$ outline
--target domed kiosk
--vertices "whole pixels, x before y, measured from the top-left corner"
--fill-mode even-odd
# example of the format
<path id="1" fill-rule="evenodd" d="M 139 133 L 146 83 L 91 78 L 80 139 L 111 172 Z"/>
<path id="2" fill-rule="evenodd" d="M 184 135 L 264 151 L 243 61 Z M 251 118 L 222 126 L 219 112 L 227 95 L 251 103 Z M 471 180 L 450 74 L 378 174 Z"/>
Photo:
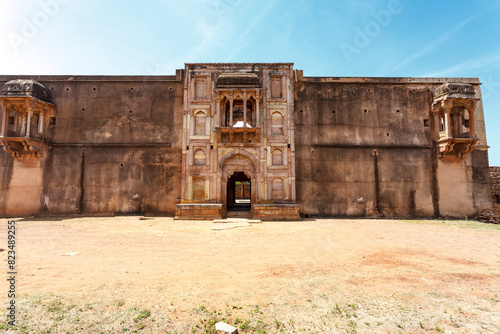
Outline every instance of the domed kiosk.
<path id="1" fill-rule="evenodd" d="M 4 111 L 3 115 L 2 126 L 0 130 L 0 142 L 4 150 L 10 153 L 14 158 L 28 157 L 41 158 L 45 144 L 45 135 L 47 127 L 55 124 L 55 106 L 51 101 L 51 95 L 49 90 L 45 86 L 34 80 L 28 79 L 15 79 L 4 84 L 0 98 L 0 103 Z"/>

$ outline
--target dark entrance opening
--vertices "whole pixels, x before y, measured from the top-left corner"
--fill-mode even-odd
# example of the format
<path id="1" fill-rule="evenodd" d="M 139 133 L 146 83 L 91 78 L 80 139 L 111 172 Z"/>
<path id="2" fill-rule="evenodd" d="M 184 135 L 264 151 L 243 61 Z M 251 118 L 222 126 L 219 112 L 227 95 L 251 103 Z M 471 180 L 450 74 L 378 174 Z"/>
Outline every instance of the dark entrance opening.
<path id="1" fill-rule="evenodd" d="M 246 176 L 245 172 L 236 172 L 228 179 L 227 186 L 227 211 L 250 211 L 251 207 L 251 185 L 250 178 Z"/>

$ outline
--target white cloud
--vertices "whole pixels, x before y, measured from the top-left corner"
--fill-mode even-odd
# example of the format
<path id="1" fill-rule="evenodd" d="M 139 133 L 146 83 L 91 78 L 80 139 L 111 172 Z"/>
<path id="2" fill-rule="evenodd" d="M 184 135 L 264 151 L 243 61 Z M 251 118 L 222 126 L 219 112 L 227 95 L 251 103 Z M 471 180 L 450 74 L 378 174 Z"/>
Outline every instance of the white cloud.
<path id="1" fill-rule="evenodd" d="M 500 54 L 491 55 L 483 56 L 465 61 L 451 66 L 445 69 L 429 73 L 424 76 L 429 77 L 435 77 L 458 76 L 462 76 L 468 73 L 475 71 L 479 69 L 488 71 L 494 68 L 500 68 Z"/>
<path id="2" fill-rule="evenodd" d="M 422 57 L 432 52 L 435 48 L 440 46 L 471 21 L 478 16 L 477 15 L 468 18 L 455 26 L 451 29 L 427 45 L 411 56 L 407 58 L 402 61 L 397 65 L 393 67 L 393 72 L 398 70 L 417 59 Z"/>

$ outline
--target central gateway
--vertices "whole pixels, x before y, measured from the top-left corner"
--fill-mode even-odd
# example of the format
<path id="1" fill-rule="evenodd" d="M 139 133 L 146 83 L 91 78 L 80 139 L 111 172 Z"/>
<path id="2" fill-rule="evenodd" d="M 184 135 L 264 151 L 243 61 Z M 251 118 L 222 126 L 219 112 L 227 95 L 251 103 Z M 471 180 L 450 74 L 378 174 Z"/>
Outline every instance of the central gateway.
<path id="1" fill-rule="evenodd" d="M 299 219 L 299 207 L 296 203 L 295 176 L 295 157 L 293 111 L 293 64 L 289 63 L 267 64 L 185 64 L 184 101 L 181 203 L 176 206 L 176 216 L 180 219 L 209 219 L 222 218 L 235 211 L 247 211 L 249 216 L 260 219 L 273 220 Z"/>

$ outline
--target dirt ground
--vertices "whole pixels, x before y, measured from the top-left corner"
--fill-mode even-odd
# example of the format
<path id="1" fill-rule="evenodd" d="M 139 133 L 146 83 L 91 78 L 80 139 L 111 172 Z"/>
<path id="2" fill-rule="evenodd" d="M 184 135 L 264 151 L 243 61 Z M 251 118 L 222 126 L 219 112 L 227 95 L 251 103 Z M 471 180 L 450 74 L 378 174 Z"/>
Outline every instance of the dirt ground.
<path id="1" fill-rule="evenodd" d="M 17 283 L 18 323 L 16 333 L 106 333 L 129 332 L 152 333 L 211 333 L 215 322 L 221 320 L 240 328 L 243 333 L 500 333 L 500 226 L 468 221 L 431 221 L 310 219 L 297 222 L 267 222 L 229 229 L 213 230 L 231 226 L 207 221 L 176 221 L 170 218 L 148 218 L 131 216 L 54 219 L 17 219 L 18 279 Z M 7 219 L 3 219 L 0 248 L 6 249 Z M 2 305 L 7 305 L 7 283 L 2 279 L 0 286 Z M 5 274 L 7 270 L 7 251 L 0 252 Z M 10 331 L 2 316 L 0 330 Z"/>

